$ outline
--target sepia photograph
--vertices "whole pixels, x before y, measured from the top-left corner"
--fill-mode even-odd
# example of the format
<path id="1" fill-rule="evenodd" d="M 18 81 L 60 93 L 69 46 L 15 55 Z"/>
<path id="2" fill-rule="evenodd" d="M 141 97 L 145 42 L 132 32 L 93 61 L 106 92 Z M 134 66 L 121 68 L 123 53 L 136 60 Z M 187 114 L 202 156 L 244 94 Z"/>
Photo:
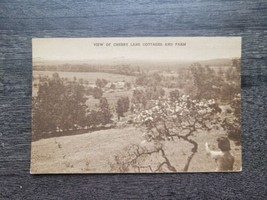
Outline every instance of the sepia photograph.
<path id="1" fill-rule="evenodd" d="M 125 38 L 32 38 L 32 134 L 31 157 L 31 174 L 92 173 L 173 173 L 196 172 L 238 172 L 242 170 L 241 115 L 241 37 L 132 37 Z"/>

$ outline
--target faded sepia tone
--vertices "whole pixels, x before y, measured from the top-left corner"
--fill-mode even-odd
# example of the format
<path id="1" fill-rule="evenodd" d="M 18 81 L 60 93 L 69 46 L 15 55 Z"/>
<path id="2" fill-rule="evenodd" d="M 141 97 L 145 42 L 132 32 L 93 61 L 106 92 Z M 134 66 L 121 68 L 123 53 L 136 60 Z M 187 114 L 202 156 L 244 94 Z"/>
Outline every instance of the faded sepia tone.
<path id="1" fill-rule="evenodd" d="M 241 170 L 241 140 L 240 105 L 241 37 L 184 37 L 158 38 L 53 38 L 33 39 L 32 119 L 31 174 L 58 173 L 146 173 L 179 172 L 210 172 L 223 171 L 228 172 Z"/>

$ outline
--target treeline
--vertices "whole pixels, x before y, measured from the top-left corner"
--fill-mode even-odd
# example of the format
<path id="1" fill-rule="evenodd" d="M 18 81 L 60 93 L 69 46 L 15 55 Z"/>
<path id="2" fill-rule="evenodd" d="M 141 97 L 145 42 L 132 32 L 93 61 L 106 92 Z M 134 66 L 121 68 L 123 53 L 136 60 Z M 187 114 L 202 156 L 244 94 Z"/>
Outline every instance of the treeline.
<path id="1" fill-rule="evenodd" d="M 189 91 L 192 96 L 197 99 L 214 99 L 219 101 L 223 103 L 230 103 L 234 99 L 236 95 L 240 93 L 241 87 L 241 77 L 240 73 L 241 73 L 240 59 L 234 59 L 231 66 L 225 68 L 221 68 L 217 71 L 216 71 L 208 66 L 202 66 L 198 64 L 191 66 L 190 70 L 193 82 L 193 85 Z"/>
<path id="2" fill-rule="evenodd" d="M 126 65 L 110 66 L 93 65 L 85 64 L 63 64 L 59 65 L 35 65 L 33 66 L 33 70 L 40 71 L 50 71 L 69 72 L 101 72 L 117 74 L 133 76 L 140 74 L 140 68 Z"/>
<path id="3" fill-rule="evenodd" d="M 75 77 L 71 80 L 59 77 L 58 73 L 54 73 L 51 77 L 39 77 L 39 84 L 36 85 L 38 92 L 32 101 L 32 124 L 33 140 L 37 140 L 43 138 L 59 136 L 68 134 L 70 135 L 81 130 L 98 130 L 107 128 L 106 125 L 111 127 L 114 126 L 113 120 L 113 114 L 117 114 L 119 121 L 121 117 L 124 117 L 124 113 L 128 111 L 130 106 L 130 98 L 121 96 L 117 101 L 115 112 L 109 105 L 107 98 L 103 97 L 103 93 L 102 88 L 107 84 L 107 80 L 103 79 L 97 79 L 96 82 L 97 87 L 93 87 L 86 85 L 82 79 L 77 80 Z M 92 96 L 100 101 L 90 110 L 86 103 L 90 96 Z"/>
<path id="4" fill-rule="evenodd" d="M 44 79 L 39 83 L 37 96 L 33 98 L 32 104 L 33 120 L 33 124 L 32 128 L 33 134 L 33 138 L 42 138 L 42 135 L 53 132 L 58 132 L 58 133 L 66 131 L 92 127 L 95 127 L 99 125 L 105 125 L 112 122 L 112 113 L 108 103 L 107 99 L 98 95 L 99 103 L 94 110 L 90 110 L 86 104 L 88 91 L 86 91 L 86 87 L 76 80 L 67 82 L 60 78 L 58 74 L 54 73 L 52 79 Z M 92 95 L 96 94 L 92 90 Z M 97 90 L 102 90 L 98 88 Z"/>
<path id="5" fill-rule="evenodd" d="M 154 99 L 162 95 L 153 96 L 159 92 L 153 92 L 154 91 L 164 90 L 161 88 L 169 88 L 178 89 L 182 91 L 194 99 L 214 99 L 222 102 L 229 103 L 234 97 L 234 96 L 240 92 L 241 81 L 240 80 L 240 59 L 233 59 L 231 66 L 226 67 L 222 67 L 216 70 L 208 65 L 204 66 L 198 63 L 193 64 L 187 68 L 179 69 L 178 73 L 173 75 L 165 76 L 157 72 L 151 74 L 143 73 L 139 75 L 136 79 L 136 85 L 143 86 L 149 88 L 147 92 L 151 94 L 151 90 L 152 92 L 152 98 L 149 99 Z"/>

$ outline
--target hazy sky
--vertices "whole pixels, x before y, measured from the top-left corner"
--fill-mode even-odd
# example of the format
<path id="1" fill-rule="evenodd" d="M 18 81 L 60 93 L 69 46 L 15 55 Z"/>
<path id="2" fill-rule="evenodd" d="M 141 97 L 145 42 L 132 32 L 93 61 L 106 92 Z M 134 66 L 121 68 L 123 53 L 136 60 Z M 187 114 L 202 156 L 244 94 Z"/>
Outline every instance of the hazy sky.
<path id="1" fill-rule="evenodd" d="M 226 58 L 241 57 L 241 37 L 164 37 L 160 38 L 156 37 L 148 38 L 45 38 L 39 39 L 37 38 L 33 39 L 33 60 L 56 60 L 60 61 L 81 60 L 93 61 L 100 60 L 115 60 L 119 61 L 132 60 L 157 60 L 162 61 L 167 60 L 171 61 L 195 60 L 206 60 L 220 58 Z M 185 43 L 185 46 L 175 46 L 176 43 Z M 104 46 L 95 46 L 96 43 L 102 43 Z M 139 43 L 140 46 L 130 46 L 134 43 Z M 151 46 L 153 42 L 161 46 Z M 173 46 L 165 46 L 166 43 L 171 43 Z M 129 45 L 127 46 L 117 46 L 119 45 Z"/>

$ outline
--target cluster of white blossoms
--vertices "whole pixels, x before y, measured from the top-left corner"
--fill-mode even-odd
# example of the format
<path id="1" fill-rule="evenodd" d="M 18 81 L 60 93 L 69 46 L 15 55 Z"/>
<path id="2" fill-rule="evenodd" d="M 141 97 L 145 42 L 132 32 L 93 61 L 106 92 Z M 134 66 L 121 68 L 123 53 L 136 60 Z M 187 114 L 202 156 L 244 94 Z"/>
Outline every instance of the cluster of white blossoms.
<path id="1" fill-rule="evenodd" d="M 143 123 L 148 122 L 154 122 L 159 120 L 163 120 L 169 117 L 174 118 L 192 117 L 201 116 L 209 114 L 214 111 L 215 107 L 213 106 L 216 104 L 215 100 L 201 100 L 203 101 L 192 100 L 187 96 L 184 95 L 176 101 L 172 101 L 169 99 L 163 99 L 155 101 L 155 106 L 149 109 L 138 112 L 138 113 L 134 120 L 137 122 Z"/>
<path id="2" fill-rule="evenodd" d="M 158 141 L 164 138 L 170 140 L 170 136 L 165 132 L 167 128 L 168 133 L 176 133 L 180 131 L 184 128 L 188 131 L 188 128 L 192 127 L 192 123 L 197 120 L 199 122 L 195 124 L 195 128 L 201 128 L 205 129 L 212 124 L 216 124 L 214 116 L 218 111 L 218 106 L 214 100 L 193 100 L 184 95 L 175 101 L 168 99 L 162 99 L 155 101 L 153 106 L 149 109 L 137 112 L 136 116 L 134 119 L 135 122 L 140 125 L 145 125 L 146 130 L 143 134 L 144 142 L 143 140 L 142 145 L 147 144 L 145 142 Z"/>

